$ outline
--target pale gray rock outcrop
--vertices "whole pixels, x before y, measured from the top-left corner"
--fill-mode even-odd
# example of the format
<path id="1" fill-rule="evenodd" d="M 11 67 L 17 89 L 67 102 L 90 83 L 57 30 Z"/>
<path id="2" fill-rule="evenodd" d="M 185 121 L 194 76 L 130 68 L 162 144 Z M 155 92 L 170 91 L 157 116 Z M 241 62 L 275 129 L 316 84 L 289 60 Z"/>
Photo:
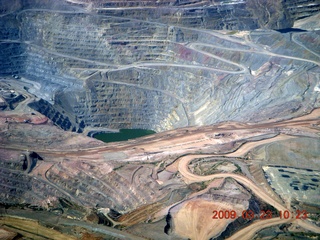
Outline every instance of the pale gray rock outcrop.
<path id="1" fill-rule="evenodd" d="M 231 29 L 280 28 L 291 27 L 295 19 L 309 16 L 318 5 L 312 1 L 296 1 L 297 9 L 281 1 L 266 4 L 266 8 L 276 19 L 257 19 L 250 13 L 257 1 L 203 2 L 192 5 L 186 1 L 162 3 L 155 14 L 154 1 L 148 2 L 146 8 L 140 7 L 133 12 L 132 6 L 123 6 L 123 10 L 117 8 L 106 1 L 93 2 L 88 10 L 86 3 L 80 4 L 59 1 L 55 4 L 23 1 L 16 1 L 16 5 L 3 11 L 0 23 L 1 42 L 0 71 L 1 76 L 18 75 L 37 84 L 30 92 L 44 99 L 30 106 L 46 115 L 64 129 L 80 132 L 87 126 L 110 128 L 144 128 L 159 131 L 194 125 L 205 125 L 225 121 L 265 121 L 271 118 L 282 119 L 301 115 L 319 106 L 319 53 L 320 37 L 318 31 L 281 33 L 271 30 L 232 31 L 214 32 L 206 29 Z M 226 26 L 225 18 L 221 18 L 225 10 L 234 17 L 246 13 L 246 20 L 237 19 L 232 27 Z M 242 21 L 252 21 L 251 25 L 246 25 Z M 201 16 L 202 22 L 195 21 Z M 145 13 L 140 15 L 138 9 Z"/>

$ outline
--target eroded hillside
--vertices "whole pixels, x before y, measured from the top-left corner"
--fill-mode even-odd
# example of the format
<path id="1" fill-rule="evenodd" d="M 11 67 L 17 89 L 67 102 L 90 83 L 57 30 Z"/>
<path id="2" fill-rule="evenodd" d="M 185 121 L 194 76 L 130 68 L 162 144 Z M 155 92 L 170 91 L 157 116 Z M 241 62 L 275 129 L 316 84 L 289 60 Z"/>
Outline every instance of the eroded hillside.
<path id="1" fill-rule="evenodd" d="M 320 235 L 319 219 L 320 143 L 319 137 L 320 47 L 318 1 L 297 0 L 292 2 L 259 0 L 235 1 L 203 1 L 193 0 L 139 1 L 69 0 L 63 1 L 17 0 L 0 3 L 0 234 L 0 238 L 13 239 L 29 238 L 36 239 L 219 239 L 285 238 L 296 237 L 314 238 Z M 139 128 L 156 130 L 156 134 L 130 141 L 107 144 L 86 136 L 93 132 L 114 131 L 122 128 Z"/>
<path id="2" fill-rule="evenodd" d="M 229 7 L 236 15 L 238 6 L 252 7 L 250 2 L 232 1 L 228 4 L 203 2 L 170 2 L 156 3 L 152 1 L 145 2 L 145 8 L 118 1 L 103 4 L 102 1 L 93 2 L 88 9 L 88 3 L 58 1 L 54 6 L 39 3 L 27 4 L 24 9 L 2 15 L 1 40 L 2 57 L 0 73 L 4 76 L 18 75 L 22 83 L 33 82 L 33 86 L 27 90 L 45 100 L 30 105 L 66 130 L 82 132 L 85 127 L 122 128 L 143 128 L 161 131 L 188 126 L 209 124 L 226 121 L 264 121 L 270 118 L 282 119 L 300 115 L 318 106 L 319 62 L 318 46 L 320 41 L 318 31 L 292 32 L 284 34 L 271 30 L 252 30 L 259 26 L 246 26 L 242 32 L 223 27 L 224 31 L 208 31 L 209 27 L 200 24 L 167 22 L 162 18 L 166 15 L 160 11 L 186 11 L 194 8 L 194 15 L 201 16 L 200 9 L 206 10 Z M 308 16 L 308 6 L 318 7 L 316 3 L 301 3 L 299 10 L 303 9 Z M 145 14 L 133 15 L 138 9 L 156 11 L 157 14 Z M 113 12 L 101 12 L 103 8 Z M 182 13 L 182 18 L 190 19 Z M 158 19 L 151 19 L 158 14 Z M 220 18 L 219 22 L 226 22 Z"/>

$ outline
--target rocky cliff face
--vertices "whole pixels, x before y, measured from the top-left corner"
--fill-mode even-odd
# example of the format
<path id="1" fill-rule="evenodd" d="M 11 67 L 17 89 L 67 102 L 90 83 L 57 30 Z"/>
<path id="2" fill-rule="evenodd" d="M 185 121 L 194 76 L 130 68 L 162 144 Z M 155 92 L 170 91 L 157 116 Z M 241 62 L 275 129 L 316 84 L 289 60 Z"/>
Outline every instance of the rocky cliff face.
<path id="1" fill-rule="evenodd" d="M 294 1 L 294 5 L 283 1 L 142 1 L 60 1 L 52 2 L 26 1 L 20 0 L 11 5 L 3 5 L 0 26 L 1 41 L 0 46 L 0 74 L 4 76 L 18 75 L 22 77 L 21 82 L 32 81 L 35 86 L 28 90 L 54 106 L 44 106 L 45 102 L 34 103 L 33 107 L 46 114 L 65 130 L 82 131 L 85 126 L 116 128 L 146 128 L 161 131 L 191 125 L 202 125 L 225 121 L 263 121 L 272 118 L 286 118 L 299 115 L 319 106 L 319 53 L 320 37 L 318 31 L 290 33 L 282 34 L 272 30 L 252 30 L 259 28 L 268 28 L 275 29 L 292 27 L 294 20 L 312 15 L 320 6 L 316 1 Z M 224 31 L 208 31 L 208 29 L 224 29 Z M 253 31 L 227 31 L 228 29 Z"/>
<path id="2" fill-rule="evenodd" d="M 213 29 L 254 29 L 259 28 L 278 29 L 292 27 L 294 21 L 303 18 L 310 16 L 319 11 L 320 3 L 315 0 L 296 0 L 292 1 L 278 0 L 274 1 L 268 0 L 207 0 L 203 1 L 199 0 L 168 0 L 158 1 L 154 0 L 144 1 L 108 1 L 104 0 L 98 1 L 93 1 L 69 1 L 76 5 L 86 6 L 88 10 L 92 10 L 110 15 L 125 15 L 134 18 L 152 20 L 159 22 L 184 26 L 202 27 Z"/>

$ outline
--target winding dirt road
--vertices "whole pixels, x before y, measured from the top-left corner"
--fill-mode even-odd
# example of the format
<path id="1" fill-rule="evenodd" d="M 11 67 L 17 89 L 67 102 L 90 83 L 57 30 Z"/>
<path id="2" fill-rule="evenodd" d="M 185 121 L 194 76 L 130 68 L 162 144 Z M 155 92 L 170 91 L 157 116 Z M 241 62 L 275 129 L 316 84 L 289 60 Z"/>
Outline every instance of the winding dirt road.
<path id="1" fill-rule="evenodd" d="M 190 172 L 188 166 L 191 161 L 198 158 L 209 157 L 216 156 L 214 155 L 188 155 L 180 158 L 179 160 L 178 169 L 183 177 L 185 182 L 189 184 L 196 182 L 208 181 L 217 178 L 225 178 L 230 177 L 247 187 L 249 189 L 257 196 L 267 203 L 275 207 L 278 211 L 282 211 L 289 210 L 283 203 L 278 202 L 273 198 L 266 192 L 261 188 L 257 186 L 250 180 L 244 176 L 232 173 L 222 173 L 203 176 L 196 175 Z M 273 219 L 261 220 L 257 220 L 252 224 L 239 231 L 229 238 L 229 240 L 240 239 L 251 239 L 259 231 L 264 228 L 270 227 L 276 225 L 290 222 L 294 222 L 304 228 L 320 234 L 320 227 L 316 226 L 310 222 L 304 221 L 300 219 L 289 219 L 271 218 Z M 271 142 L 276 141 L 284 140 L 292 137 L 284 135 L 279 135 L 277 137 L 256 142 L 250 142 L 246 144 L 242 147 L 233 153 L 225 155 L 228 156 L 239 157 L 246 153 L 250 150 L 257 146 Z"/>
<path id="2" fill-rule="evenodd" d="M 287 223 L 291 221 L 291 219 L 281 219 L 278 217 L 276 218 L 274 218 L 266 220 L 258 220 L 253 223 L 247 227 L 239 231 L 227 239 L 228 240 L 252 239 L 253 236 L 259 231 L 264 228 L 271 227 L 275 225 Z"/>
<path id="3" fill-rule="evenodd" d="M 275 207 L 275 208 L 280 211 L 284 211 L 288 209 L 283 205 L 283 204 L 276 201 L 267 193 L 262 189 L 258 187 L 250 180 L 247 177 L 240 175 L 232 173 L 222 173 L 203 176 L 196 175 L 190 172 L 188 165 L 192 160 L 197 158 L 204 157 L 201 155 L 189 155 L 181 158 L 180 158 L 178 167 L 179 171 L 184 178 L 187 183 L 189 184 L 195 182 L 199 182 L 208 181 L 217 178 L 225 178 L 230 177 L 234 179 L 238 182 L 244 185 L 250 189 L 254 194 L 262 199 L 269 204 Z"/>

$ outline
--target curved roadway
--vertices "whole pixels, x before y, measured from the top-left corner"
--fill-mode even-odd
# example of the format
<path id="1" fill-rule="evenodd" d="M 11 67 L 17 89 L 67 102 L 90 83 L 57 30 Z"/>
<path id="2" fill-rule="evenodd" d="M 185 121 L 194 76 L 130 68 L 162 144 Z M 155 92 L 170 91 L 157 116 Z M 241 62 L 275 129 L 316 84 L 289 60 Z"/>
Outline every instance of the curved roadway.
<path id="1" fill-rule="evenodd" d="M 212 71 L 218 71 L 233 74 L 247 73 L 248 69 L 242 65 L 206 52 L 197 48 L 197 46 L 205 46 L 238 51 L 243 52 L 257 52 L 253 50 L 237 49 L 220 47 L 213 44 L 195 43 L 190 43 L 189 48 L 193 50 L 229 64 L 233 64 L 241 69 L 238 71 L 231 71 L 204 66 L 200 66 L 188 64 L 183 64 L 159 62 L 151 62 L 147 63 L 143 62 L 138 62 L 128 65 L 118 65 L 108 64 L 87 59 L 80 58 L 64 54 L 41 47 L 28 42 L 23 42 L 35 47 L 40 48 L 48 53 L 63 57 L 107 67 L 116 67 L 108 70 L 122 70 L 134 67 L 148 67 L 165 66 L 189 68 L 200 69 Z M 254 194 L 262 199 L 269 204 L 273 206 L 280 211 L 288 210 L 283 204 L 276 201 L 262 189 L 257 186 L 250 180 L 244 176 L 232 173 L 222 173 L 205 176 L 199 176 L 190 172 L 187 165 L 194 159 L 198 157 L 203 157 L 203 155 L 189 155 L 180 158 L 178 168 L 179 171 L 188 183 L 207 181 L 216 178 L 222 178 L 231 177 L 248 188 L 251 189 Z M 300 220 L 274 218 L 267 220 L 259 220 L 239 231 L 228 239 L 249 239 L 253 237 L 256 232 L 263 228 L 292 221 L 307 229 L 320 233 L 320 228 L 306 221 Z M 252 43 L 246 37 L 244 41 L 234 39 L 228 36 L 205 30 L 197 30 L 192 28 L 178 27 L 182 29 L 187 29 L 212 35 L 225 40 L 238 43 L 243 45 L 252 46 Z M 319 62 L 307 59 L 273 53 L 265 49 L 258 53 L 271 56 L 275 56 L 289 59 L 309 62 L 319 65 Z M 58 13 L 58 12 L 75 14 L 78 11 L 61 11 L 42 9 L 22 10 L 18 15 L 25 11 L 42 11 Z M 146 21 L 136 20 L 134 21 L 145 22 L 155 25 L 156 24 L 168 27 L 164 24 Z M 8 40 L 2 40 L 1 42 L 20 42 L 22 41 Z M 242 152 L 247 151 L 248 146 L 239 149 Z M 317 56 L 320 56 L 304 46 L 303 47 Z M 253 146 L 262 143 L 252 143 L 249 148 Z M 230 156 L 238 155 L 240 152 L 230 154 Z M 296 41 L 293 37 L 294 42 L 300 45 L 302 45 Z M 82 13 L 85 11 L 79 11 Z"/>
<path id="2" fill-rule="evenodd" d="M 192 160 L 199 157 L 204 157 L 201 155 L 189 155 L 187 156 L 181 157 L 179 161 L 178 169 L 181 174 L 186 180 L 189 183 L 207 181 L 211 180 L 215 178 L 225 178 L 230 177 L 234 179 L 238 182 L 244 185 L 250 189 L 251 189 L 254 194 L 262 199 L 266 202 L 273 206 L 279 211 L 284 211 L 288 209 L 280 203 L 275 201 L 268 193 L 264 192 L 264 190 L 258 187 L 250 180 L 247 177 L 240 175 L 232 173 L 222 173 L 203 176 L 196 175 L 190 172 L 188 165 Z"/>
<path id="3" fill-rule="evenodd" d="M 254 194 L 262 199 L 269 204 L 275 207 L 279 211 L 284 211 L 288 209 L 280 203 L 275 201 L 271 196 L 262 189 L 258 187 L 250 180 L 244 176 L 232 173 L 222 173 L 203 176 L 196 175 L 190 172 L 188 165 L 192 160 L 198 157 L 204 157 L 201 155 L 189 155 L 187 156 L 181 157 L 179 161 L 178 170 L 188 183 L 197 182 L 207 181 L 211 180 L 215 178 L 223 178 L 230 177 L 242 184 L 251 190 Z M 252 224 L 245 228 L 239 231 L 229 238 L 231 240 L 236 239 L 234 240 L 243 239 L 252 239 L 256 232 L 257 232 L 263 228 L 269 227 L 275 225 L 285 223 L 291 221 L 291 219 L 272 218 L 267 220 L 257 220 Z"/>
<path id="4" fill-rule="evenodd" d="M 276 208 L 279 211 L 284 211 L 289 209 L 284 205 L 276 201 L 266 192 L 261 188 L 255 185 L 256 184 L 244 176 L 232 173 L 222 173 L 203 176 L 196 175 L 190 172 L 188 166 L 191 161 L 197 158 L 208 156 L 216 156 L 214 155 L 188 155 L 182 157 L 179 159 L 178 170 L 184 178 L 185 182 L 189 183 L 207 181 L 217 178 L 223 178 L 230 177 L 242 184 L 252 191 L 255 195 L 261 198 L 262 200 Z M 265 220 L 257 220 L 252 224 L 237 232 L 228 239 L 232 240 L 245 239 L 251 239 L 261 229 L 284 223 L 293 222 L 300 226 L 313 232 L 320 233 L 320 227 L 316 226 L 313 224 L 304 220 L 298 219 L 281 219 L 278 217 L 274 218 Z M 260 145 L 273 139 L 267 139 L 267 140 L 245 144 L 243 150 L 239 149 L 235 152 L 231 154 L 234 156 L 239 156 L 253 148 L 255 146 Z M 284 136 L 278 136 L 279 138 Z"/>

